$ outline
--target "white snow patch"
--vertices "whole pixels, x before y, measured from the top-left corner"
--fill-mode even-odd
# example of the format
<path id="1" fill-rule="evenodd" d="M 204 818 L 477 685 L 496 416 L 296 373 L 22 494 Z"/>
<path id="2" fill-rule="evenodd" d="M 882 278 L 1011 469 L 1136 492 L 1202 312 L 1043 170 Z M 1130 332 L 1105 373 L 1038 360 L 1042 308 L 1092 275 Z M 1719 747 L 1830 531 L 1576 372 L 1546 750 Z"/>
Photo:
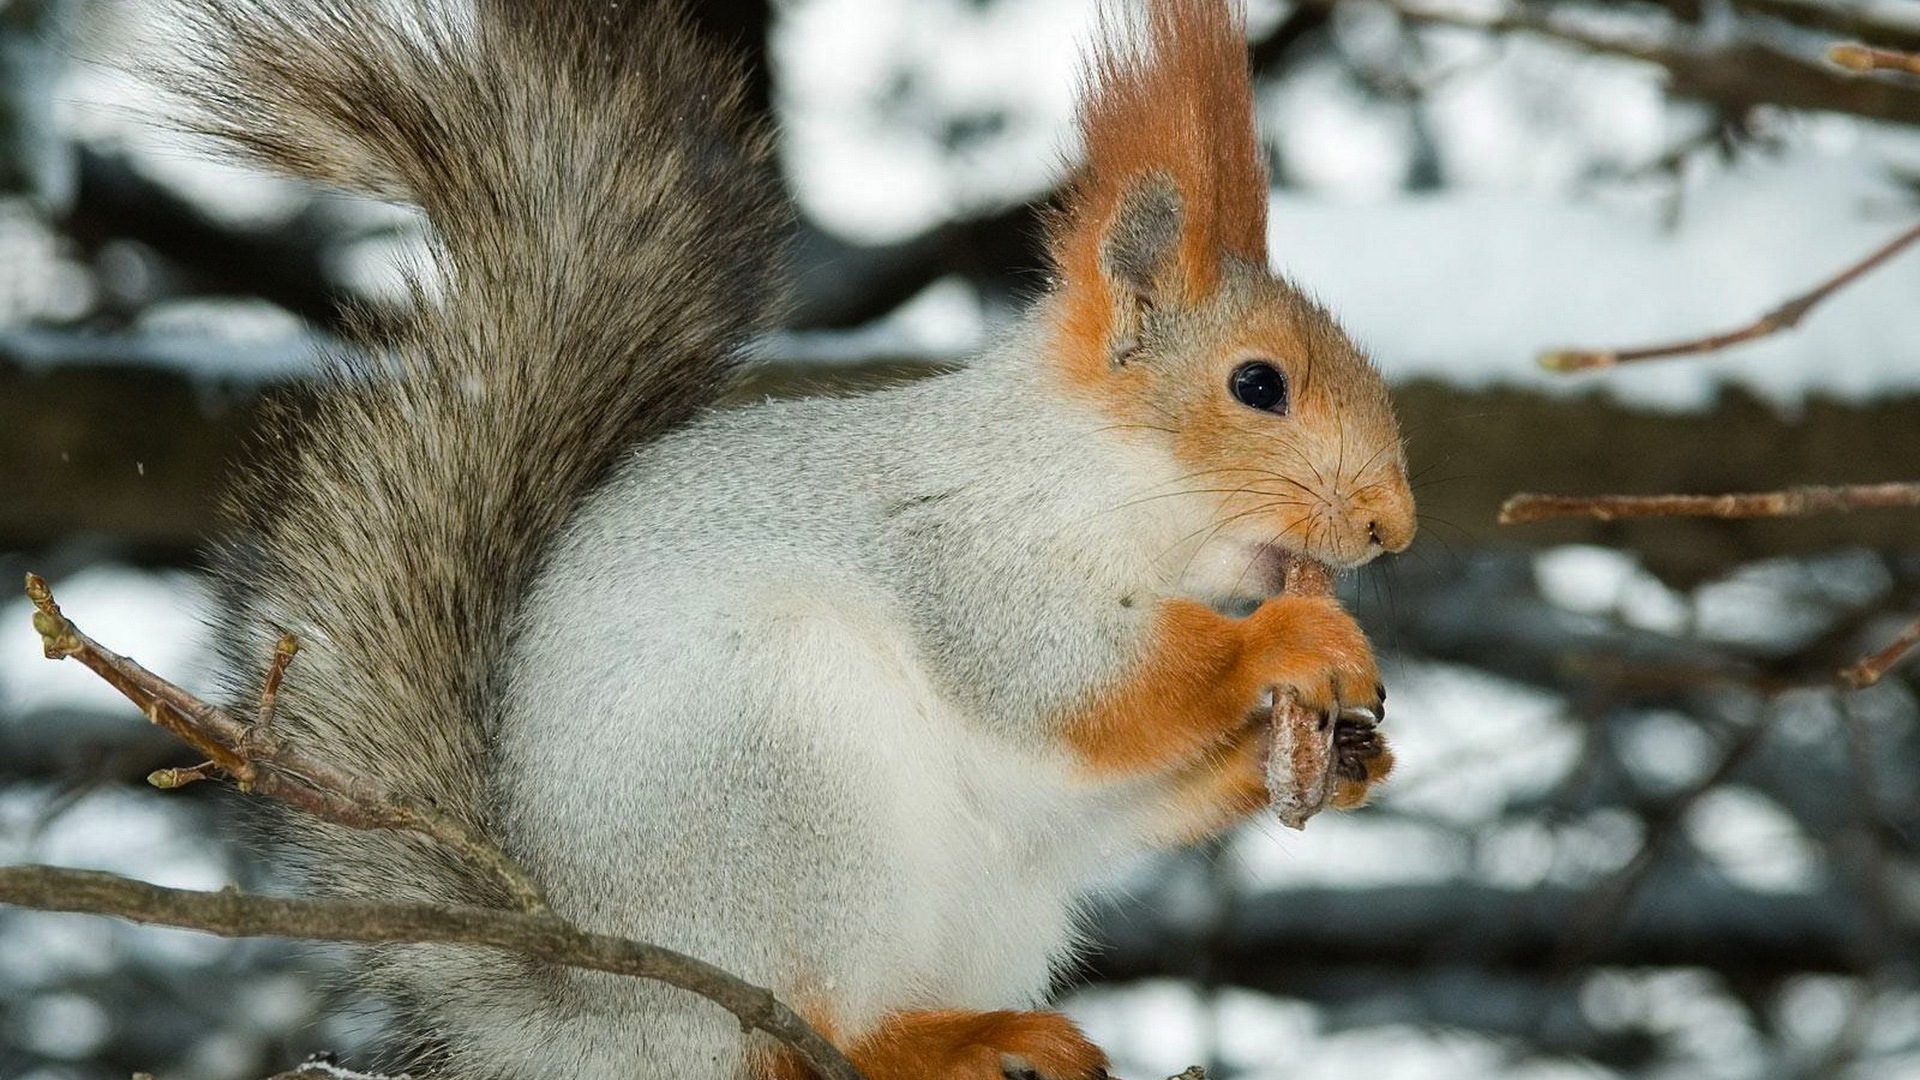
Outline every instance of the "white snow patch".
<path id="1" fill-rule="evenodd" d="M 1232 837 L 1230 851 L 1243 884 L 1252 890 L 1316 887 L 1360 888 L 1391 884 L 1438 883 L 1459 878 L 1467 868 L 1468 843 L 1457 832 L 1440 826 L 1376 815 L 1346 815 L 1329 812 L 1316 817 L 1305 831 L 1293 832 L 1262 815 Z"/>
<path id="2" fill-rule="evenodd" d="M 1689 841 L 1721 871 L 1742 887 L 1764 893 L 1808 892 L 1818 883 L 1823 859 L 1819 847 L 1811 841 L 1793 818 L 1771 800 L 1747 787 L 1724 787 L 1704 795 L 1686 817 L 1685 826 Z"/>
<path id="3" fill-rule="evenodd" d="M 1663 710 L 1646 710 L 1612 726 L 1611 733 L 1618 743 L 1619 757 L 1642 783 L 1657 791 L 1675 792 L 1703 776 L 1716 755 L 1716 745 L 1695 720 L 1682 714 Z"/>
<path id="4" fill-rule="evenodd" d="M 1542 793 L 1563 777 L 1578 753 L 1579 731 L 1563 714 L 1564 704 L 1557 696 L 1467 668 L 1446 664 L 1405 662 L 1394 685 L 1387 730 L 1400 764 L 1382 792 L 1382 805 L 1449 823 L 1474 824 L 1488 821 L 1513 800 Z"/>
<path id="5" fill-rule="evenodd" d="M 1455 1031 L 1426 1029 L 1404 1024 L 1377 1024 L 1335 1029 L 1326 1024 L 1320 1009 L 1294 1001 L 1231 988 L 1209 996 L 1186 984 L 1154 981 L 1121 987 L 1099 987 L 1080 992 L 1064 1003 L 1065 1010 L 1113 1057 L 1115 1075 L 1147 1077 L 1173 1076 L 1191 1065 L 1216 1060 L 1240 1076 L 1265 1080 L 1349 1080 L 1356 1076 L 1382 1080 L 1550 1080 L 1613 1075 L 1586 1062 L 1521 1060 L 1500 1040 Z"/>
<path id="6" fill-rule="evenodd" d="M 1015 0 L 984 6 L 959 0 L 934 0 L 908 5 L 875 0 L 818 0 L 781 8 L 769 49 L 779 77 L 783 148 L 798 200 L 811 218 L 848 238 L 875 243 L 905 238 L 937 222 L 1021 200 L 1046 190 L 1060 171 L 1061 147 L 1073 110 L 1080 49 L 1092 25 L 1092 0 Z"/>
<path id="7" fill-rule="evenodd" d="M 962 361 L 987 343 L 989 318 L 977 289 L 956 275 L 935 281 L 893 312 L 869 324 L 850 330 L 783 332 L 772 334 L 759 346 L 759 353 L 784 360 L 813 362 L 824 365 L 874 359 L 917 357 Z"/>
<path id="8" fill-rule="evenodd" d="M 54 993 L 31 998 L 21 1005 L 14 1024 L 19 1042 L 30 1051 L 61 1060 L 80 1061 L 98 1052 L 105 1044 L 112 1031 L 112 1022 L 105 1008 L 97 1001 L 78 993 Z"/>
<path id="9" fill-rule="evenodd" d="M 1467 385 L 1515 384 L 1571 393 L 1601 387 L 1634 403 L 1669 408 L 1705 407 L 1721 383 L 1735 383 L 1787 405 L 1818 392 L 1854 399 L 1920 387 L 1920 373 L 1904 344 L 1920 333 L 1920 256 L 1895 260 L 1816 311 L 1798 330 L 1712 357 L 1628 366 L 1589 377 L 1554 376 L 1537 368 L 1535 354 L 1554 347 L 1635 345 L 1697 335 L 1741 324 L 1885 242 L 1907 220 L 1897 182 L 1852 161 L 1799 156 L 1750 162 L 1699 180 L 1677 226 L 1670 229 L 1650 202 L 1458 190 L 1358 206 L 1281 193 L 1272 202 L 1270 236 L 1276 263 L 1333 308 L 1392 378 L 1430 377 Z"/>

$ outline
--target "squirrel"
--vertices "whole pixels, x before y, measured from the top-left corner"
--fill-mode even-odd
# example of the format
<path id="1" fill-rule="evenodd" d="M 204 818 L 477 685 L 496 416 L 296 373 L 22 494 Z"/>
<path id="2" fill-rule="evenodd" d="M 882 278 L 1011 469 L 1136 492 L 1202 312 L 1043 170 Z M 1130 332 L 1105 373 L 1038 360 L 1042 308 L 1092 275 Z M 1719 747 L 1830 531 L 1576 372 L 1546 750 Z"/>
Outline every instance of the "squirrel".
<path id="1" fill-rule="evenodd" d="M 286 630 L 303 644 L 277 705 L 280 735 L 493 838 L 580 927 L 673 947 L 770 988 L 836 1043 L 870 1080 L 1088 1080 L 1105 1075 L 1106 1055 L 1044 999 L 1052 975 L 1078 948 L 1080 893 L 1113 860 L 1216 833 L 1267 804 L 1265 698 L 1283 689 L 1328 718 L 1384 699 L 1370 643 L 1334 598 L 1280 592 L 1282 563 L 1296 554 L 1347 568 L 1410 545 L 1416 517 L 1386 383 L 1327 312 L 1267 267 L 1267 176 L 1256 135 L 1243 14 L 1235 0 L 1110 0 L 1089 55 L 1077 127 L 1084 153 L 1045 229 L 1051 281 L 999 344 L 961 370 L 859 396 L 723 403 L 781 306 L 786 210 L 771 171 L 772 134 L 743 104 L 740 71 L 665 0 L 184 0 L 186 53 L 167 78 L 193 105 L 191 124 L 261 166 L 423 210 L 432 237 L 398 317 L 360 318 L 318 389 L 268 423 L 265 454 L 230 500 L 244 535 L 221 558 L 224 632 L 236 671 Z M 681 990 L 454 946 L 389 946 L 367 957 L 367 983 L 404 1004 L 421 1068 L 475 1080 L 798 1080 L 808 1070 L 779 1046 Z M 279 830 L 306 888 L 321 894 L 465 904 L 507 904 L 494 880 L 420 837 L 293 819 Z M 1387 767 L 1385 754 L 1341 778 L 1336 805 L 1356 805 Z"/>

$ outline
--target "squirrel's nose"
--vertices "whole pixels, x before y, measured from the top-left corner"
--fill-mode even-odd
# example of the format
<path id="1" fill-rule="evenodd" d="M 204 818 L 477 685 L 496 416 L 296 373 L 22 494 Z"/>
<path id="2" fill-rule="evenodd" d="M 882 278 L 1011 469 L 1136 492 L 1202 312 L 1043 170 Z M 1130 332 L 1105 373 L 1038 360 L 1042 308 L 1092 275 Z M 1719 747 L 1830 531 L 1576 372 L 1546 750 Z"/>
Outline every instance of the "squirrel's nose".
<path id="1" fill-rule="evenodd" d="M 1365 517 L 1365 525 L 1370 544 L 1387 553 L 1400 553 L 1410 546 L 1416 531 L 1416 520 L 1411 492 L 1404 483 L 1384 485 L 1364 506 L 1358 508 Z"/>
<path id="2" fill-rule="evenodd" d="M 1389 553 L 1403 552 L 1410 546 L 1414 529 L 1410 519 L 1403 525 L 1397 522 L 1384 523 L 1377 518 L 1368 521 L 1367 527 L 1370 543 Z"/>

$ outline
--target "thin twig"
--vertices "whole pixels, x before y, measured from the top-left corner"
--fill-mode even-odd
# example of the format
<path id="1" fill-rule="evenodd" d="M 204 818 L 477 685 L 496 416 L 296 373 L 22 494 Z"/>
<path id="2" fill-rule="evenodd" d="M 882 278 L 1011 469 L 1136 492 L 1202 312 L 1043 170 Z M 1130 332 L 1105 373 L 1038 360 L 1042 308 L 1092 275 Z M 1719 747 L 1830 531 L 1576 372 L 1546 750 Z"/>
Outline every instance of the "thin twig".
<path id="1" fill-rule="evenodd" d="M 1920 619 L 1915 619 L 1890 644 L 1841 671 L 1838 676 L 1839 682 L 1848 689 L 1859 689 L 1873 685 L 1880 681 L 1888 671 L 1920 647 Z"/>
<path id="2" fill-rule="evenodd" d="M 1516 7 L 1492 14 L 1483 14 L 1454 7 L 1403 0 L 1387 0 L 1385 6 L 1403 19 L 1417 23 L 1484 32 L 1491 35 L 1529 34 L 1547 37 L 1582 50 L 1670 66 L 1678 64 L 1685 56 L 1665 40 L 1644 39 L 1590 32 L 1570 23 L 1554 19 L 1533 9 Z M 1310 6 L 1330 10 L 1343 0 L 1311 0 Z"/>
<path id="3" fill-rule="evenodd" d="M 1836 843 L 1837 854 L 1847 855 L 1858 887 L 1862 924 L 1854 946 L 1858 974 L 1852 1006 L 1827 1048 L 1801 1075 L 1810 1078 L 1844 1076 L 1866 1050 L 1876 1017 L 1875 1003 L 1892 987 L 1892 958 L 1899 954 L 1897 920 L 1899 904 L 1883 832 L 1888 820 L 1883 810 L 1871 731 L 1850 701 L 1844 698 L 1835 703 L 1850 775 L 1846 789 L 1848 808 L 1847 830 L 1853 834 L 1853 852 Z"/>
<path id="4" fill-rule="evenodd" d="M 1726 748 L 1717 766 L 1649 817 L 1646 836 L 1635 856 L 1607 882 L 1596 889 L 1573 919 L 1574 930 L 1563 941 L 1556 967 L 1569 972 L 1599 945 L 1601 938 L 1616 926 L 1658 860 L 1661 850 L 1701 799 L 1727 782 L 1753 755 L 1772 726 L 1773 708 L 1769 703 L 1760 720 L 1745 726 Z M 1780 679 L 1756 675 L 1742 678 L 1725 671 L 1695 668 L 1678 671 L 1682 686 L 1730 681 L 1747 684 L 1771 698 L 1794 689 L 1856 690 L 1877 682 L 1893 666 L 1920 646 L 1920 620 L 1914 621 L 1886 648 L 1831 676 L 1815 680 Z M 1855 759 L 1852 764 L 1861 783 L 1869 783 L 1870 767 Z M 1847 730 L 1850 752 L 1864 736 L 1858 730 Z M 1844 696 L 1838 701 L 1844 721 L 1854 721 Z"/>
<path id="5" fill-rule="evenodd" d="M 793 1049 L 823 1080 L 863 1080 L 861 1074 L 818 1030 L 767 990 L 711 964 L 664 947 L 586 932 L 552 915 L 487 908 L 337 899 L 299 899 L 252 895 L 230 889 L 206 892 L 167 888 L 101 872 L 41 866 L 0 867 L 0 902 L 42 910 L 109 915 L 142 923 L 198 930 L 228 937 L 290 937 L 366 943 L 438 943 L 490 947 L 570 967 L 654 980 L 701 995 L 731 1012 L 745 1029 L 759 1029 Z"/>
<path id="6" fill-rule="evenodd" d="M 1832 46 L 1828 49 L 1827 58 L 1836 65 L 1857 73 L 1880 71 L 1893 71 L 1920 76 L 1920 54 L 1892 49 L 1875 47 L 1860 43 L 1845 43 Z"/>
<path id="7" fill-rule="evenodd" d="M 1632 858 L 1605 882 L 1596 887 L 1576 911 L 1557 951 L 1553 968 L 1567 974 L 1583 965 L 1615 930 L 1671 840 L 1700 801 L 1722 785 L 1751 758 L 1772 728 L 1775 711 L 1769 705 L 1759 719 L 1742 727 L 1723 751 L 1720 759 L 1709 772 L 1647 816 L 1645 837 Z"/>
<path id="8" fill-rule="evenodd" d="M 1920 224 L 1916 224 L 1811 290 L 1781 304 L 1743 327 L 1711 335 L 1658 345 L 1616 350 L 1557 350 L 1540 355 L 1538 363 L 1551 371 L 1570 372 L 1605 368 L 1652 359 L 1709 353 L 1785 331 L 1798 325 L 1817 305 L 1920 240 Z"/>
<path id="9" fill-rule="evenodd" d="M 277 706 L 278 694 L 287 668 L 298 651 L 297 639 L 291 634 L 283 634 L 277 643 L 274 657 L 270 663 L 264 682 L 255 727 L 257 734 L 268 735 Z"/>
<path id="10" fill-rule="evenodd" d="M 205 763 L 185 770 L 160 770 L 149 778 L 157 787 L 177 787 L 215 773 L 230 777 L 241 790 L 280 800 L 323 819 L 356 829 L 405 830 L 428 836 L 494 877 L 521 908 L 534 913 L 548 910 L 538 885 L 500 850 L 445 813 L 407 803 L 382 786 L 280 741 L 269 727 L 280 678 L 296 650 L 290 638 L 283 638 L 268 672 L 258 720 L 249 722 L 205 701 L 92 640 L 61 612 L 45 580 L 29 573 L 25 588 L 36 609 L 33 619 L 48 659 L 78 659 L 140 708 L 149 721 L 172 733 L 208 759 Z"/>
<path id="11" fill-rule="evenodd" d="M 1811 515 L 1869 509 L 1920 507 L 1920 482 L 1894 482 L 1881 484 L 1836 486 L 1806 486 L 1771 492 L 1713 495 L 1666 494 L 1642 496 L 1622 495 L 1570 496 L 1524 493 L 1511 496 L 1500 508 L 1498 520 L 1503 526 L 1572 517 L 1590 518 L 1603 521 L 1655 517 L 1704 517 L 1734 519 Z"/>
<path id="12" fill-rule="evenodd" d="M 1728 109 L 1745 110 L 1757 105 L 1826 110 L 1909 124 L 1920 105 L 1913 88 L 1900 85 L 1866 85 L 1827 64 L 1763 43 L 1671 27 L 1643 34 L 1599 29 L 1591 21 L 1559 17 L 1582 4 L 1511 3 L 1494 7 L 1395 0 L 1373 0 L 1408 22 L 1478 31 L 1491 36 L 1523 35 L 1543 38 L 1582 51 L 1657 65 L 1666 71 L 1669 94 L 1703 100 Z M 1307 0 L 1307 6 L 1324 11 L 1335 7 L 1342 0 Z M 1869 36 L 1875 27 L 1862 26 L 1861 36 Z"/>
<path id="13" fill-rule="evenodd" d="M 1901 49 L 1920 48 L 1920 28 L 1894 5 L 1854 2 L 1850 0 L 1835 3 L 1830 0 L 1731 0 L 1734 10 L 1742 14 L 1755 14 L 1826 34 L 1864 40 L 1877 45 Z"/>

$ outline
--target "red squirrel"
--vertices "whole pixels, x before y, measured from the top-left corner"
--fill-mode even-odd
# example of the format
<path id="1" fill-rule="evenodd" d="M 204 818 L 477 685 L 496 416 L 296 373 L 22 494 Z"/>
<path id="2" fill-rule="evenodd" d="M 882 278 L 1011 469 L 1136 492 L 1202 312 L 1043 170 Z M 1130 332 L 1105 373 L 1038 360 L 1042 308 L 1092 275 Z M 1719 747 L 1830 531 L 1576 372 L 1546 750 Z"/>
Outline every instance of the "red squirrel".
<path id="1" fill-rule="evenodd" d="M 288 630 L 305 646 L 278 699 L 282 735 L 490 835 L 540 882 L 558 912 L 587 929 L 673 946 L 771 988 L 831 1037 L 871 1080 L 1093 1080 L 1107 1057 L 1044 999 L 1051 974 L 1076 951 L 1080 893 L 1114 859 L 1216 833 L 1267 805 L 1265 700 L 1282 691 L 1323 717 L 1380 708 L 1384 692 L 1367 637 L 1332 597 L 1279 592 L 1288 557 L 1350 567 L 1409 546 L 1416 526 L 1397 425 L 1382 377 L 1328 314 L 1268 268 L 1265 171 L 1256 137 L 1242 13 L 1230 0 L 1112 0 L 1090 55 L 1078 126 L 1084 155 L 1047 227 L 1051 284 L 995 346 L 962 370 L 859 397 L 722 405 L 752 343 L 777 317 L 784 208 L 769 174 L 769 133 L 742 109 L 739 73 L 659 0 L 185 0 L 188 54 L 170 79 L 198 108 L 196 124 L 262 165 L 425 210 L 433 258 L 413 271 L 405 316 L 365 324 L 307 409 L 280 417 L 269 435 L 288 449 L 236 492 L 246 536 L 223 566 L 237 666 Z M 369 954 L 366 978 L 402 1002 L 427 1072 L 486 1080 L 797 1080 L 805 1068 L 707 1002 L 667 987 L 454 947 L 406 945 Z M 471 904 L 503 903 L 489 878 L 418 839 L 289 817 L 279 830 L 312 892 Z M 1358 804 L 1392 759 L 1371 743 L 1343 769 L 1335 804 Z"/>

